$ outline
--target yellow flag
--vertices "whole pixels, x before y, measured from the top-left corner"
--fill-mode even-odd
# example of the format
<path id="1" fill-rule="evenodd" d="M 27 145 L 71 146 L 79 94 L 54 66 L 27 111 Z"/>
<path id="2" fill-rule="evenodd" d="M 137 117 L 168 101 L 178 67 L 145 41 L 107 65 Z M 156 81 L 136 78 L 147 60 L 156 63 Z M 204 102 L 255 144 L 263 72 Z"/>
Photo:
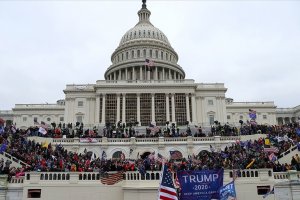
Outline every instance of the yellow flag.
<path id="1" fill-rule="evenodd" d="M 270 139 L 269 138 L 265 138 L 265 145 L 270 145 Z"/>
<path id="2" fill-rule="evenodd" d="M 48 148 L 48 142 L 46 141 L 44 142 L 42 142 L 42 147 Z"/>
<path id="3" fill-rule="evenodd" d="M 253 160 L 246 166 L 246 169 L 250 168 L 253 164 L 255 161 L 255 159 L 251 159 Z"/>

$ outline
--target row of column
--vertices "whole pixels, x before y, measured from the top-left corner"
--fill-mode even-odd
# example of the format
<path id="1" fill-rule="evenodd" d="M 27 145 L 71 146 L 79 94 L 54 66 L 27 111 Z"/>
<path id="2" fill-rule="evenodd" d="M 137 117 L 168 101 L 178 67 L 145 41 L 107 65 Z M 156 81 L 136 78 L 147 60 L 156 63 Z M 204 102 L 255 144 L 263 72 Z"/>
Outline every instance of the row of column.
<path id="1" fill-rule="evenodd" d="M 136 71 L 135 67 L 125 68 L 125 70 L 123 69 L 117 70 L 112 73 L 111 72 L 108 76 L 108 80 L 115 80 L 113 81 L 122 80 L 132 80 L 150 80 L 151 78 L 151 73 L 147 68 L 146 66 L 140 66 L 139 69 L 139 77 L 136 76 L 138 76 L 138 72 L 137 74 Z M 177 72 L 173 70 L 163 68 L 160 70 L 157 69 L 159 68 L 155 66 L 151 66 L 153 73 L 153 76 L 154 80 L 165 80 L 166 78 L 171 79 L 175 79 L 175 80 L 179 79 L 183 79 L 183 77 Z M 159 74 L 160 72 L 160 76 Z"/>
<path id="2" fill-rule="evenodd" d="M 100 105 L 100 96 L 99 94 L 96 98 L 96 123 L 98 123 L 105 124 L 106 104 L 106 94 L 102 94 L 102 105 Z M 166 94 L 166 121 L 171 121 L 172 123 L 176 123 L 175 112 L 175 93 L 171 93 L 171 111 L 172 115 L 170 120 L 170 115 L 169 94 Z M 120 119 L 122 116 L 122 122 L 126 122 L 126 95 L 124 92 L 122 95 L 122 115 L 121 117 L 120 114 L 120 110 L 121 94 L 117 94 L 117 109 L 116 122 L 120 121 Z M 155 122 L 155 95 L 153 92 L 151 95 L 151 118 L 152 122 Z M 191 101 L 192 113 L 192 118 L 193 122 L 196 122 L 196 104 L 195 95 L 192 95 Z M 186 94 L 186 111 L 187 121 L 191 123 L 190 110 L 189 94 Z M 141 94 L 137 93 L 137 121 L 140 122 L 141 113 L 140 112 L 140 95 Z M 100 106 L 102 107 L 102 111 L 101 122 L 100 120 Z"/>

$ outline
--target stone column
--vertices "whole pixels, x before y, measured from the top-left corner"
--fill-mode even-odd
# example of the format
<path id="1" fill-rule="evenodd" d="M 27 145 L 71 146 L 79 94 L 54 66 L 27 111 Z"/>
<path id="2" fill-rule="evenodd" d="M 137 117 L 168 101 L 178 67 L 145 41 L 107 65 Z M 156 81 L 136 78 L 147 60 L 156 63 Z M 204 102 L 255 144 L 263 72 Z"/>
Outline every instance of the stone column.
<path id="1" fill-rule="evenodd" d="M 136 80 L 135 67 L 132 67 L 132 80 Z"/>
<path id="2" fill-rule="evenodd" d="M 117 79 L 116 75 L 116 71 L 114 71 L 114 78 L 115 82 Z"/>
<path id="3" fill-rule="evenodd" d="M 165 68 L 163 66 L 162 71 L 162 80 L 165 80 Z"/>
<path id="4" fill-rule="evenodd" d="M 139 121 L 141 120 L 140 117 L 140 95 L 141 94 L 137 93 L 137 121 L 139 122 L 138 126 L 140 126 L 141 122 Z"/>
<path id="5" fill-rule="evenodd" d="M 151 77 L 150 75 L 150 71 L 151 70 L 147 71 L 147 67 L 146 66 L 147 78 L 148 82 L 149 81 Z"/>
<path id="6" fill-rule="evenodd" d="M 155 74 L 154 79 L 157 80 L 158 80 L 158 67 L 154 67 L 153 65 L 153 67 L 155 70 Z"/>
<path id="7" fill-rule="evenodd" d="M 128 80 L 128 70 L 129 69 L 125 68 L 125 80 Z"/>
<path id="8" fill-rule="evenodd" d="M 142 66 L 140 66 L 140 80 L 143 80 L 143 73 Z"/>
<path id="9" fill-rule="evenodd" d="M 152 104 L 151 109 L 152 122 L 155 122 L 155 93 L 153 93 L 151 94 L 151 98 L 152 102 L 151 100 Z"/>
<path id="10" fill-rule="evenodd" d="M 117 117 L 116 122 L 117 124 L 120 120 L 120 94 L 118 93 L 116 94 L 117 98 Z"/>
<path id="11" fill-rule="evenodd" d="M 170 117 L 169 102 L 169 95 L 170 94 L 166 93 L 166 121 L 170 122 Z"/>
<path id="12" fill-rule="evenodd" d="M 205 107 L 206 109 L 205 104 L 205 97 L 201 96 L 200 98 L 201 106 L 201 110 L 202 122 L 202 126 L 209 125 L 205 123 L 208 123 L 208 121 L 207 117 L 205 113 Z"/>
<path id="13" fill-rule="evenodd" d="M 171 104 L 172 112 L 172 123 L 175 123 L 176 122 L 175 115 L 175 93 L 172 93 L 171 96 L 171 102 L 172 106 Z"/>
<path id="14" fill-rule="evenodd" d="M 195 124 L 197 123 L 196 114 L 196 108 L 197 110 L 196 105 L 196 100 L 195 93 L 193 93 L 192 96 L 191 101 L 192 99 L 192 123 Z"/>
<path id="15" fill-rule="evenodd" d="M 125 123 L 126 121 L 126 117 L 125 113 L 126 109 L 126 96 L 125 98 L 126 94 L 127 93 L 123 93 L 122 96 L 122 123 Z"/>
<path id="16" fill-rule="evenodd" d="M 121 68 L 119 71 L 118 69 L 118 80 L 121 80 L 121 74 L 122 76 L 121 72 Z"/>
<path id="17" fill-rule="evenodd" d="M 190 122 L 190 115 L 189 100 L 189 94 L 187 93 L 185 94 L 186 100 L 186 111 L 187 121 Z"/>
<path id="18" fill-rule="evenodd" d="M 102 95 L 102 111 L 101 124 L 105 124 L 105 109 L 106 105 L 105 107 L 106 103 L 106 95 L 104 92 Z"/>

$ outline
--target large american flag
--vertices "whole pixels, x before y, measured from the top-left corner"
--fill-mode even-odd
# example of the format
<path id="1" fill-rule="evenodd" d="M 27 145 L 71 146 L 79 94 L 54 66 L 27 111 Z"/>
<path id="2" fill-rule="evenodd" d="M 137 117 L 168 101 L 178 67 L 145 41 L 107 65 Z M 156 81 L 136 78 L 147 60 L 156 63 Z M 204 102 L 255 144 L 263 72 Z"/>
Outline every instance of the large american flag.
<path id="1" fill-rule="evenodd" d="M 166 165 L 163 166 L 163 171 L 161 181 L 159 188 L 158 200 L 178 200 L 177 193 L 173 183 L 172 176 Z"/>
<path id="2" fill-rule="evenodd" d="M 124 177 L 124 172 L 122 171 L 117 172 L 112 174 L 108 174 L 102 175 L 104 176 L 100 179 L 102 184 L 111 185 L 113 185 L 123 180 L 124 179 L 123 175 Z"/>

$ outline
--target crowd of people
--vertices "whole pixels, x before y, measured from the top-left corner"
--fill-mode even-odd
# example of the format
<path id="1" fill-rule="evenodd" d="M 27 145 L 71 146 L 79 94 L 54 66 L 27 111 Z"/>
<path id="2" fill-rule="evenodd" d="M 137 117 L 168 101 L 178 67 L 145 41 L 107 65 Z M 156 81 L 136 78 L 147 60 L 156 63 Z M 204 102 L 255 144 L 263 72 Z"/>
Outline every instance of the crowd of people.
<path id="1" fill-rule="evenodd" d="M 256 128 L 256 133 L 266 134 L 267 137 L 252 141 L 237 141 L 233 144 L 228 144 L 224 150 L 218 149 L 214 149 L 211 145 L 211 151 L 202 151 L 197 155 L 189 155 L 189 158 L 175 157 L 165 158 L 161 155 L 154 152 L 147 155 L 140 156 L 135 159 L 126 159 L 124 155 L 118 158 L 108 159 L 104 156 L 97 157 L 91 152 L 78 153 L 66 150 L 62 145 L 42 144 L 36 142 L 27 136 L 40 135 L 38 127 L 32 127 L 26 130 L 20 130 L 13 127 L 5 127 L 1 133 L 0 140 L 1 145 L 0 149 L 0 153 L 6 152 L 28 164 L 28 165 L 21 168 L 10 167 L 11 163 L 9 159 L 0 161 L 0 173 L 10 174 L 10 176 L 21 175 L 28 171 L 79 171 L 98 172 L 100 173 L 110 171 L 137 171 L 144 173 L 149 170 L 160 170 L 164 161 L 173 171 L 182 170 L 229 169 L 244 169 L 273 168 L 273 172 L 285 171 L 293 169 L 300 171 L 300 158 L 298 155 L 294 156 L 290 163 L 281 163 L 277 161 L 276 157 L 298 143 L 298 136 L 299 124 L 293 123 L 281 126 L 272 126 L 258 125 Z M 83 130 L 83 124 L 76 124 L 75 129 L 70 125 L 64 127 L 60 125 L 47 130 L 47 137 L 60 137 L 64 134 L 69 134 L 70 137 L 101 137 L 96 130 Z M 226 134 L 235 130 L 227 126 L 222 126 L 218 123 L 216 131 Z M 161 129 L 151 126 L 146 134 L 156 138 L 155 134 L 162 134 Z M 117 137 L 116 129 L 122 127 L 111 127 L 104 136 L 111 137 Z M 127 134 L 134 136 L 134 131 L 130 131 L 130 126 Z M 169 132 L 166 128 L 163 132 L 169 134 L 173 132 L 171 128 Z M 244 126 L 242 130 L 247 130 L 248 126 Z M 178 137 L 183 137 L 189 134 L 175 136 Z M 266 149 L 272 149 L 272 151 L 266 151 Z M 71 134 L 69 130 L 72 130 Z"/>
<path id="2" fill-rule="evenodd" d="M 160 170 L 162 166 L 162 162 L 166 162 L 170 169 L 175 170 L 194 170 L 217 169 L 221 168 L 228 169 L 243 169 L 272 168 L 275 172 L 293 169 L 300 170 L 300 159 L 298 155 L 294 157 L 290 163 L 281 163 L 276 160 L 276 157 L 298 143 L 298 136 L 295 129 L 298 128 L 298 124 L 291 124 L 283 126 L 261 126 L 257 132 L 267 134 L 267 138 L 262 138 L 252 141 L 237 141 L 233 144 L 229 144 L 224 150 L 211 148 L 211 151 L 202 151 L 197 155 L 191 155 L 187 158 L 177 157 L 179 158 L 165 158 L 161 155 L 156 153 L 151 153 L 146 156 L 140 156 L 135 159 L 126 159 L 125 156 L 108 160 L 105 156 L 97 157 L 91 152 L 85 152 L 81 154 L 66 150 L 62 145 L 41 144 L 27 138 L 36 131 L 33 127 L 27 130 L 18 130 L 13 131 L 9 128 L 4 129 L 0 138 L 1 145 L 0 152 L 6 151 L 6 152 L 28 164 L 29 165 L 21 168 L 10 167 L 9 159 L 5 162 L 0 160 L 0 172 L 8 174 L 11 176 L 23 174 L 27 171 L 81 171 L 97 172 L 118 171 L 122 170 L 127 171 L 134 171 L 138 170 L 142 173 L 149 170 Z M 273 152 L 267 151 L 265 149 L 271 149 L 272 146 Z"/>

